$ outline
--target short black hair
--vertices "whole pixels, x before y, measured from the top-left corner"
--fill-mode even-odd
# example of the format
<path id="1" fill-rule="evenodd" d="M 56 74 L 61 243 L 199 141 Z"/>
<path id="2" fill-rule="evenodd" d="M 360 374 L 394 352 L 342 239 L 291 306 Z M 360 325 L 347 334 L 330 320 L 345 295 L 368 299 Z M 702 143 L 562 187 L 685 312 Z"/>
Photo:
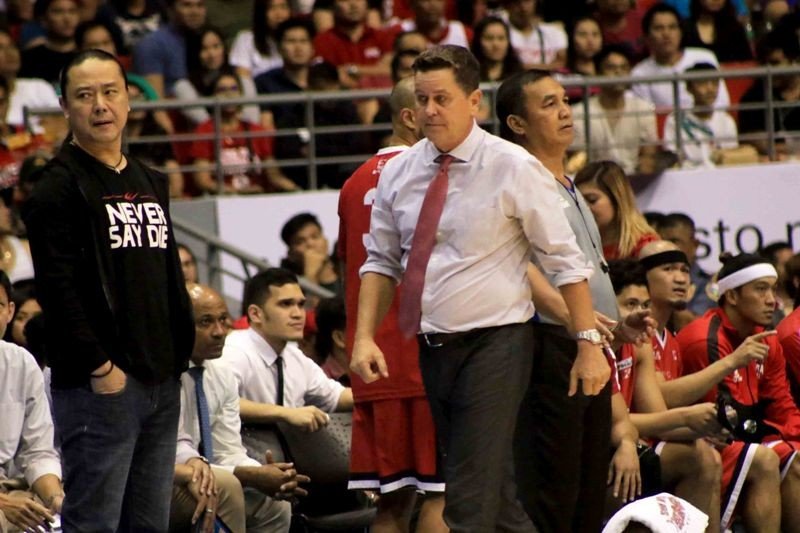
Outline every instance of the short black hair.
<path id="1" fill-rule="evenodd" d="M 86 33 L 96 28 L 102 28 L 106 30 L 110 36 L 118 53 L 123 49 L 123 43 L 119 41 L 118 35 L 114 32 L 110 26 L 104 22 L 98 19 L 82 22 L 76 27 L 74 38 L 79 49 L 83 47 L 83 43 Z"/>
<path id="2" fill-rule="evenodd" d="M 525 113 L 525 106 L 524 89 L 527 85 L 538 81 L 545 78 L 552 77 L 552 73 L 545 70 L 531 69 L 513 75 L 504 80 L 498 89 L 496 95 L 496 112 L 500 125 L 500 136 L 504 139 L 514 142 L 517 136 L 510 128 L 507 123 L 507 118 L 511 115 L 523 116 Z"/>
<path id="3" fill-rule="evenodd" d="M 670 229 L 679 226 L 684 226 L 690 229 L 693 234 L 696 230 L 695 221 L 687 214 L 679 212 L 674 212 L 662 216 L 659 220 L 658 225 L 658 229 Z"/>
<path id="4" fill-rule="evenodd" d="M 318 228 L 323 229 L 317 217 L 311 213 L 307 212 L 303 212 L 293 216 L 284 224 L 281 230 L 281 238 L 286 245 L 290 247 L 290 242 L 294 235 L 310 224 L 316 225 Z"/>
<path id="5" fill-rule="evenodd" d="M 315 29 L 312 22 L 306 18 L 296 17 L 292 17 L 279 24 L 275 30 L 274 35 L 275 42 L 279 45 L 288 31 L 299 28 L 306 30 L 309 37 L 312 41 L 315 36 Z"/>
<path id="6" fill-rule="evenodd" d="M 297 276 L 290 271 L 282 268 L 270 268 L 260 272 L 248 280 L 245 285 L 242 304 L 243 314 L 247 316 L 247 310 L 250 305 L 263 306 L 270 294 L 271 287 L 280 287 L 289 284 L 299 284 Z"/>
<path id="7" fill-rule="evenodd" d="M 628 62 L 631 67 L 634 64 L 633 55 L 629 46 L 618 43 L 611 43 L 603 46 L 601 50 L 593 57 L 593 62 L 597 73 L 601 73 L 601 64 L 612 54 L 618 54 L 623 56 Z"/>
<path id="8" fill-rule="evenodd" d="M 642 214 L 647 222 L 652 228 L 657 229 L 661 226 L 661 222 L 665 217 L 666 215 L 660 212 L 652 211 L 647 211 Z"/>
<path id="9" fill-rule="evenodd" d="M 653 20 L 656 15 L 666 13 L 674 15 L 680 27 L 682 19 L 678 11 L 672 6 L 663 2 L 659 2 L 651 6 L 646 12 L 642 19 L 642 32 L 645 36 L 649 34 L 650 29 Z"/>
<path id="10" fill-rule="evenodd" d="M 800 44 L 794 31 L 789 31 L 785 28 L 774 29 L 761 37 L 756 45 L 756 56 L 759 63 L 766 64 L 768 55 L 777 50 L 781 50 L 788 60 L 793 61 L 800 57 Z"/>
<path id="11" fill-rule="evenodd" d="M 124 67 L 121 63 L 118 58 L 104 51 L 96 49 L 92 49 L 79 52 L 69 63 L 62 68 L 59 78 L 59 84 L 62 98 L 65 103 L 68 99 L 67 94 L 68 77 L 70 70 L 88 60 L 93 59 L 104 61 L 113 61 L 118 67 L 124 83 L 125 89 L 128 90 L 128 84 L 127 75 Z"/>
<path id="12" fill-rule="evenodd" d="M 758 251 L 759 256 L 766 259 L 774 265 L 776 264 L 777 257 L 777 253 L 782 250 L 789 249 L 787 250 L 793 251 L 792 246 L 788 242 L 782 241 L 776 241 L 778 242 L 773 242 L 765 246 Z"/>
<path id="13" fill-rule="evenodd" d="M 613 260 L 608 262 L 609 274 L 615 294 L 618 295 L 627 287 L 632 285 L 647 286 L 646 270 L 642 264 L 637 259 L 622 259 L 618 260 Z"/>
<path id="14" fill-rule="evenodd" d="M 325 61 L 313 64 L 309 67 L 308 76 L 308 85 L 311 90 L 323 90 L 329 85 L 339 85 L 339 79 L 337 66 Z"/>
<path id="15" fill-rule="evenodd" d="M 407 57 L 414 58 L 418 57 L 419 53 L 418 51 L 411 49 L 396 52 L 392 59 L 391 64 L 391 77 L 394 84 L 395 84 L 399 81 L 399 77 L 398 73 L 400 66 L 401 60 Z"/>
<path id="16" fill-rule="evenodd" d="M 314 341 L 315 347 L 315 353 L 321 358 L 329 356 L 332 352 L 333 348 L 333 340 L 332 336 L 334 331 L 339 330 L 343 331 L 346 326 L 346 319 L 344 299 L 337 295 L 336 297 L 320 300 L 316 308 L 315 318 L 317 329 Z"/>

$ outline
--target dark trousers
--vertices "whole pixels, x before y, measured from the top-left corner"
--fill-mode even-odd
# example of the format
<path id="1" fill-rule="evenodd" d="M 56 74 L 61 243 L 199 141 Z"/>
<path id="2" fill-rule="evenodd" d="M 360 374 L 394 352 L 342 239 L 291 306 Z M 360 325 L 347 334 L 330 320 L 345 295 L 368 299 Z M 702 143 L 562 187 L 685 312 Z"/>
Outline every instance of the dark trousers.
<path id="1" fill-rule="evenodd" d="M 62 451 L 66 497 L 62 508 L 62 525 L 65 532 L 96 533 L 119 532 L 153 533 L 167 531 L 176 451 L 178 418 L 180 409 L 179 382 L 171 379 L 157 386 L 147 386 L 128 375 L 125 388 L 119 394 L 97 395 L 87 388 L 53 389 L 54 414 L 62 439 Z"/>
<path id="2" fill-rule="evenodd" d="M 531 368 L 532 333 L 530 324 L 516 324 L 476 330 L 445 341 L 438 347 L 432 347 L 420 336 L 420 367 L 442 451 L 444 477 L 447 484 L 444 518 L 453 533 L 533 532 L 535 528 L 517 500 L 513 472 L 512 443 L 518 408 L 528 382 Z"/>
<path id="3" fill-rule="evenodd" d="M 534 324 L 534 365 L 529 388 L 521 404 L 514 442 L 514 451 L 519 498 L 538 529 L 544 533 L 578 532 L 595 533 L 601 531 L 609 459 L 609 445 L 611 421 L 610 384 L 597 396 L 585 396 L 580 390 L 571 398 L 567 396 L 570 372 L 577 353 L 577 343 L 569 337 L 564 328 L 543 324 Z"/>

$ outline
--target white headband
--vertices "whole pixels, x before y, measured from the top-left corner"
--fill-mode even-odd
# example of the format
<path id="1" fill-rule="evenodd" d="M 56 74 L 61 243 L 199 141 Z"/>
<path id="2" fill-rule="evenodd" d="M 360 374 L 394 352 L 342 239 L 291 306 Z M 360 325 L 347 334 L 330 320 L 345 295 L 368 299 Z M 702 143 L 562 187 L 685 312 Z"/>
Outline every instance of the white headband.
<path id="1" fill-rule="evenodd" d="M 778 277 L 777 271 L 775 270 L 774 266 L 768 263 L 758 263 L 737 271 L 721 279 L 717 283 L 719 296 L 730 290 L 737 288 L 757 279 L 765 277 Z"/>

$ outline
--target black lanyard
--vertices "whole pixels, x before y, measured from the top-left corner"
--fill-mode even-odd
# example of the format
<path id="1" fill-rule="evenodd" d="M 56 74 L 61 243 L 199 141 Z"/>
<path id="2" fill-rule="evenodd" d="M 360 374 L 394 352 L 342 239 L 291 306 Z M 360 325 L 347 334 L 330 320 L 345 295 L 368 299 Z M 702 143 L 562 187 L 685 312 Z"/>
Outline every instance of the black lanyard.
<path id="1" fill-rule="evenodd" d="M 584 214 L 580 206 L 575 185 L 569 177 L 565 176 L 563 177 L 570 183 L 569 187 L 559 180 L 556 181 L 570 194 L 581 217 L 588 237 L 598 258 L 602 271 L 606 273 L 609 273 L 609 268 L 602 253 L 599 250 L 593 239 L 592 234 Z"/>

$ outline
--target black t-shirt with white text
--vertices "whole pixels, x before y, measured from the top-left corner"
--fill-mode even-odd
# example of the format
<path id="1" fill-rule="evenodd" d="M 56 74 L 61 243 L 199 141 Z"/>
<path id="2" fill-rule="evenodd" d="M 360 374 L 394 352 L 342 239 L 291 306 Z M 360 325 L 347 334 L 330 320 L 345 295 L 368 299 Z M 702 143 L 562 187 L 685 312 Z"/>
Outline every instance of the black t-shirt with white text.
<path id="1" fill-rule="evenodd" d="M 107 236 L 106 245 L 112 261 L 117 320 L 130 372 L 146 382 L 159 382 L 176 370 L 171 336 L 168 297 L 165 290 L 169 283 L 168 270 L 169 266 L 168 235 L 170 229 L 162 206 L 158 201 L 155 190 L 139 165 L 131 163 L 118 174 L 114 170 L 104 169 L 96 175 L 102 195 L 101 200 L 104 210 L 100 217 L 100 228 Z"/>

